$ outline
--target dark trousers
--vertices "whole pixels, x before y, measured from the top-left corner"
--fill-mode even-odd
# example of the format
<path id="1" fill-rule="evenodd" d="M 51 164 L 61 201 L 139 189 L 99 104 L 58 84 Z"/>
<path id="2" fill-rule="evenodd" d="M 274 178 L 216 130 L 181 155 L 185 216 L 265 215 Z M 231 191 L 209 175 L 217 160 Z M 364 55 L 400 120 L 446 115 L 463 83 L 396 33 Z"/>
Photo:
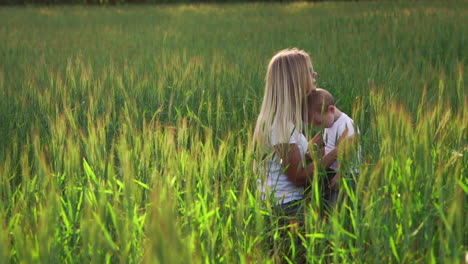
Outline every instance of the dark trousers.
<path id="1" fill-rule="evenodd" d="M 334 189 L 331 188 L 331 181 L 336 174 L 338 172 L 328 169 L 327 172 L 326 176 L 321 183 L 322 183 L 322 188 L 321 186 L 322 194 L 322 199 L 324 200 L 325 206 L 329 208 L 329 209 L 333 209 L 335 207 L 338 200 L 340 191 L 343 191 L 338 189 L 338 186 Z M 353 191 L 354 191 L 356 186 L 356 182 L 355 181 L 358 176 L 358 174 L 345 173 L 341 176 L 343 176 L 349 188 Z"/>
<path id="2" fill-rule="evenodd" d="M 303 200 L 296 200 L 278 205 L 275 206 L 273 210 L 275 215 L 276 216 L 278 220 L 278 224 L 281 226 L 285 226 L 289 225 L 291 221 L 296 222 L 297 222 L 301 225 L 304 221 L 304 215 Z"/>
<path id="3" fill-rule="evenodd" d="M 333 208 L 335 205 L 338 199 L 338 195 L 339 193 L 338 188 L 332 189 L 331 186 L 331 182 L 333 178 L 336 174 L 336 171 L 329 169 L 327 171 L 326 177 L 323 178 L 321 191 L 322 189 L 322 198 L 324 201 L 326 207 L 328 207 Z"/>
<path id="4" fill-rule="evenodd" d="M 304 200 L 295 200 L 290 202 L 284 203 L 273 207 L 274 221 L 272 224 L 277 225 L 279 229 L 279 239 L 274 240 L 271 235 L 270 239 L 271 246 L 270 251 L 280 259 L 279 263 L 287 263 L 286 258 L 296 263 L 305 263 L 306 252 L 301 240 L 298 235 L 299 233 L 304 235 Z M 292 250 L 293 246 L 295 249 L 294 254 Z"/>

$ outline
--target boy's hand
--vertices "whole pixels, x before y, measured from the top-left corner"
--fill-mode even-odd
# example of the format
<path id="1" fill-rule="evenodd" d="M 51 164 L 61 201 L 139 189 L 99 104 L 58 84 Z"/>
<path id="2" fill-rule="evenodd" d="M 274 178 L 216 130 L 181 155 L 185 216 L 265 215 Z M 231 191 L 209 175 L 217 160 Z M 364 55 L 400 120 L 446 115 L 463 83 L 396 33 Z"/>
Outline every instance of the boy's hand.
<path id="1" fill-rule="evenodd" d="M 318 132 L 309 142 L 309 144 L 311 151 L 316 152 L 323 146 L 323 141 L 321 137 L 321 132 Z"/>
<path id="2" fill-rule="evenodd" d="M 307 151 L 305 155 L 305 158 L 306 164 L 309 163 L 311 163 L 313 160 L 309 151 Z"/>
<path id="3" fill-rule="evenodd" d="M 312 139 L 312 143 L 315 144 L 319 145 L 319 146 L 323 144 L 322 138 L 321 136 L 321 132 L 318 132 Z"/>

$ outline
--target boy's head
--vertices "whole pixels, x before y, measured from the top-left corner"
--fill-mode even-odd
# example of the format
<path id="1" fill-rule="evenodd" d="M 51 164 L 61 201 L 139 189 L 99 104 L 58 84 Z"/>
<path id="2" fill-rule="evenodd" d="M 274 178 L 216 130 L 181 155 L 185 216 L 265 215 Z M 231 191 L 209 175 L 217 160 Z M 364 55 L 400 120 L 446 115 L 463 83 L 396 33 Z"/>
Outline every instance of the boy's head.
<path id="1" fill-rule="evenodd" d="M 335 120 L 335 111 L 336 111 L 334 99 L 332 95 L 326 90 L 321 88 L 317 88 L 309 93 L 306 98 L 308 109 L 307 108 L 308 114 L 308 120 L 304 120 L 309 124 L 311 123 L 317 127 L 321 127 L 328 128 L 332 126 Z"/>

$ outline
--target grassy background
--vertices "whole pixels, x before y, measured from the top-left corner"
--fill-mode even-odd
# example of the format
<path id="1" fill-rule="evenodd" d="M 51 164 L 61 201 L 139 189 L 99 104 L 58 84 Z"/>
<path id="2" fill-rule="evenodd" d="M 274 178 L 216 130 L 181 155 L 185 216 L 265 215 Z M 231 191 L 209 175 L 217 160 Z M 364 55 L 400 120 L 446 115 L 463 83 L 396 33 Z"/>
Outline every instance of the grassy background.
<path id="1" fill-rule="evenodd" d="M 311 262 L 421 262 L 460 262 L 467 252 L 466 227 L 467 205 L 467 98 L 466 93 L 467 1 L 431 2 L 379 2 L 321 3 L 133 6 L 99 7 L 2 7 L 0 11 L 0 262 L 34 263 L 71 262 L 145 262 L 150 263 L 223 262 L 228 263 L 273 262 L 304 255 Z M 295 254 L 288 239 L 277 238 L 281 231 L 271 220 L 271 211 L 259 204 L 251 148 L 252 132 L 262 99 L 266 66 L 274 52 L 289 47 L 298 47 L 309 52 L 319 76 L 318 86 L 330 90 L 338 100 L 338 107 L 353 116 L 361 130 L 364 161 L 356 191 L 347 191 L 348 197 L 327 222 L 319 217 L 320 200 L 312 193 L 307 211 L 305 234 L 291 232 L 289 238 L 300 237 L 308 247 L 305 254 Z"/>

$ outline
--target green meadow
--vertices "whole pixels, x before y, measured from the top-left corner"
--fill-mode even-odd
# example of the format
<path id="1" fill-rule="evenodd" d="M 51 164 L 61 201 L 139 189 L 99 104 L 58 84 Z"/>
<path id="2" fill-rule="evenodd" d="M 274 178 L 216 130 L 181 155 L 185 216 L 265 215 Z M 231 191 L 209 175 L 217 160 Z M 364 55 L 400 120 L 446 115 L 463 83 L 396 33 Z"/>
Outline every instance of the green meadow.
<path id="1" fill-rule="evenodd" d="M 467 95 L 468 1 L 376 1 L 372 2 L 263 3 L 170 5 L 64 6 L 13 6 L 0 8 L 0 263 L 294 263 L 306 260 L 310 263 L 466 263 L 468 255 L 468 176 L 468 99 Z M 276 51 L 292 47 L 303 49 L 311 54 L 319 86 L 329 90 L 337 100 L 337 107 L 352 116 L 360 129 L 363 160 L 355 189 L 342 182 L 343 200 L 328 218 L 322 217 L 320 197 L 314 187 L 309 194 L 303 231 L 278 226 L 269 207 L 262 203 L 256 185 L 258 173 L 252 168 L 256 157 L 252 150 L 252 134 L 261 105 L 267 64 Z M 305 251 L 296 247 L 296 239 L 302 241 Z M 319 172 L 312 184 L 318 186 Z M 316 130 L 311 128 L 308 133 L 309 139 Z"/>

